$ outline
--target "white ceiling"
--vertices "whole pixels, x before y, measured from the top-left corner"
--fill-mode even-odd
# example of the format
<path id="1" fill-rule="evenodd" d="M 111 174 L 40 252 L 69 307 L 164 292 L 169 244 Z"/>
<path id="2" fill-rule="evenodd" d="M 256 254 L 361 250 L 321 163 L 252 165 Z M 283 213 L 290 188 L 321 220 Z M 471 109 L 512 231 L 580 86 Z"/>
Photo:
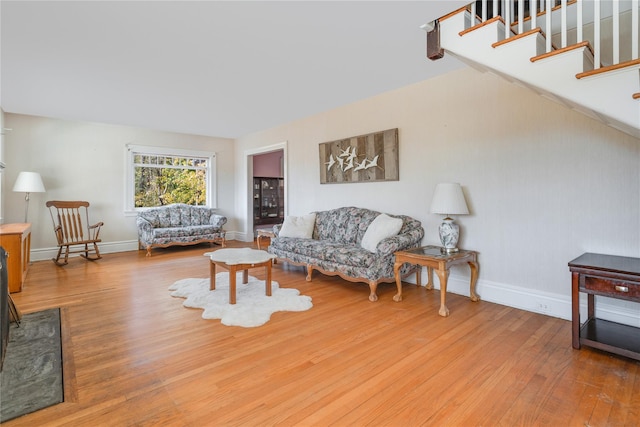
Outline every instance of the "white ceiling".
<path id="1" fill-rule="evenodd" d="M 0 5 L 1 22 L 0 105 L 5 112 L 132 126 L 194 134 L 236 138 L 420 81 L 463 66 L 451 56 L 432 63 L 425 56 L 425 34 L 419 26 L 464 5 L 467 1 L 290 1 L 286 2 L 266 1 L 2 1 Z"/>

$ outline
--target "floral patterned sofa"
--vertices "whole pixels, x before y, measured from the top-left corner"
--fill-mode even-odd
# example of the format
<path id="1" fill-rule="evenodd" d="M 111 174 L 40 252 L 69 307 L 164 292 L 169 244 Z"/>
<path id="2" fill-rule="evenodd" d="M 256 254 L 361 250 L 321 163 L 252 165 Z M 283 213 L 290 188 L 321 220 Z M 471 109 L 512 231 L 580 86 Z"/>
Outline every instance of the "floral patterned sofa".
<path id="1" fill-rule="evenodd" d="M 375 211 L 354 207 L 342 207 L 332 210 L 315 212 L 315 222 L 311 238 L 291 237 L 280 236 L 283 225 L 273 226 L 276 237 L 272 238 L 268 251 L 276 256 L 294 264 L 307 266 L 307 281 L 311 281 L 313 269 L 328 275 L 337 275 L 349 281 L 368 283 L 370 288 L 369 300 L 377 301 L 377 285 L 382 282 L 395 282 L 394 273 L 395 252 L 420 246 L 424 231 L 420 221 L 404 215 L 382 215 L 388 217 L 402 219 L 401 229 L 394 236 L 384 238 L 368 250 L 361 246 L 368 228 L 381 213 Z M 415 267 L 405 264 L 401 269 L 401 275 L 405 277 L 415 271 Z"/>
<path id="2" fill-rule="evenodd" d="M 194 206 L 183 204 L 171 204 L 164 206 L 148 209 L 139 212 L 136 221 L 138 232 L 139 248 L 146 248 L 148 257 L 150 256 L 152 247 L 166 247 L 174 245 L 190 245 L 205 242 L 214 242 L 226 247 L 225 232 L 222 227 L 227 221 L 226 217 L 215 213 L 213 209 L 202 206 Z"/>

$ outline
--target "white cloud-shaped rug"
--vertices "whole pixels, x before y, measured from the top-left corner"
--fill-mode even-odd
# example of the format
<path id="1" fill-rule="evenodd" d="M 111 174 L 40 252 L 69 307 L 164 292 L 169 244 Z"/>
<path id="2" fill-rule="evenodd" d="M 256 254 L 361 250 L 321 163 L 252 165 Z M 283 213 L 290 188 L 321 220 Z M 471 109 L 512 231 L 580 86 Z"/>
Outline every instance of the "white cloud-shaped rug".
<path id="1" fill-rule="evenodd" d="M 204 309 L 202 317 L 206 319 L 221 319 L 221 323 L 228 326 L 254 327 L 263 325 L 268 321 L 273 313 L 279 311 L 304 311 L 309 309 L 313 306 L 311 297 L 302 295 L 296 288 L 279 288 L 279 284 L 272 280 L 272 297 L 266 296 L 265 291 L 265 282 L 249 275 L 247 284 L 242 284 L 242 272 L 237 272 L 236 283 L 236 304 L 229 304 L 229 272 L 221 272 L 216 274 L 216 290 L 209 291 L 210 278 L 189 278 L 177 281 L 169 287 L 171 297 L 185 298 L 184 307 Z"/>

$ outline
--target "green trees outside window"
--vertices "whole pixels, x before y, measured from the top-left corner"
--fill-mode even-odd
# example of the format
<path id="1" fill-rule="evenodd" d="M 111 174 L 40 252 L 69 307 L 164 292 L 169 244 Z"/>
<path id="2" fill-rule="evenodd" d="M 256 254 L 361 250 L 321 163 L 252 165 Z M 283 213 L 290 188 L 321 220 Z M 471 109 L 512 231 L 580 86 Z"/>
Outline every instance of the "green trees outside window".
<path id="1" fill-rule="evenodd" d="M 183 203 L 191 205 L 207 205 L 207 178 L 208 158 L 172 156 L 168 155 L 153 155 L 137 153 L 133 155 L 134 167 L 134 204 L 135 208 L 160 206 L 175 203 Z"/>

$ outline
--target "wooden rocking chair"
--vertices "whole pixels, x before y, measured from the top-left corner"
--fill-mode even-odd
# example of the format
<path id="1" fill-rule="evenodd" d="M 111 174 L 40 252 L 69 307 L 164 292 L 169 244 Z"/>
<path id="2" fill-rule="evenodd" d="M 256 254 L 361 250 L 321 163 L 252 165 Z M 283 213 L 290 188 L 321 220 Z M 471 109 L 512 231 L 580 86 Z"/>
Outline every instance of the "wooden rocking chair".
<path id="1" fill-rule="evenodd" d="M 62 266 L 68 264 L 68 257 L 69 253 L 80 253 L 85 259 L 93 261 L 101 258 L 97 243 L 101 241 L 99 234 L 103 222 L 99 222 L 93 225 L 89 225 L 88 216 L 88 207 L 91 205 L 86 201 L 47 201 L 46 205 L 49 209 L 53 223 L 54 231 L 56 236 L 59 249 L 56 257 L 52 259 L 56 264 Z M 83 249 L 70 250 L 70 246 L 76 246 L 83 245 Z M 63 249 L 65 249 L 64 258 L 64 262 L 59 262 Z M 91 252 L 96 254 L 92 256 L 88 255 Z M 88 245 L 93 245 L 92 249 Z"/>

